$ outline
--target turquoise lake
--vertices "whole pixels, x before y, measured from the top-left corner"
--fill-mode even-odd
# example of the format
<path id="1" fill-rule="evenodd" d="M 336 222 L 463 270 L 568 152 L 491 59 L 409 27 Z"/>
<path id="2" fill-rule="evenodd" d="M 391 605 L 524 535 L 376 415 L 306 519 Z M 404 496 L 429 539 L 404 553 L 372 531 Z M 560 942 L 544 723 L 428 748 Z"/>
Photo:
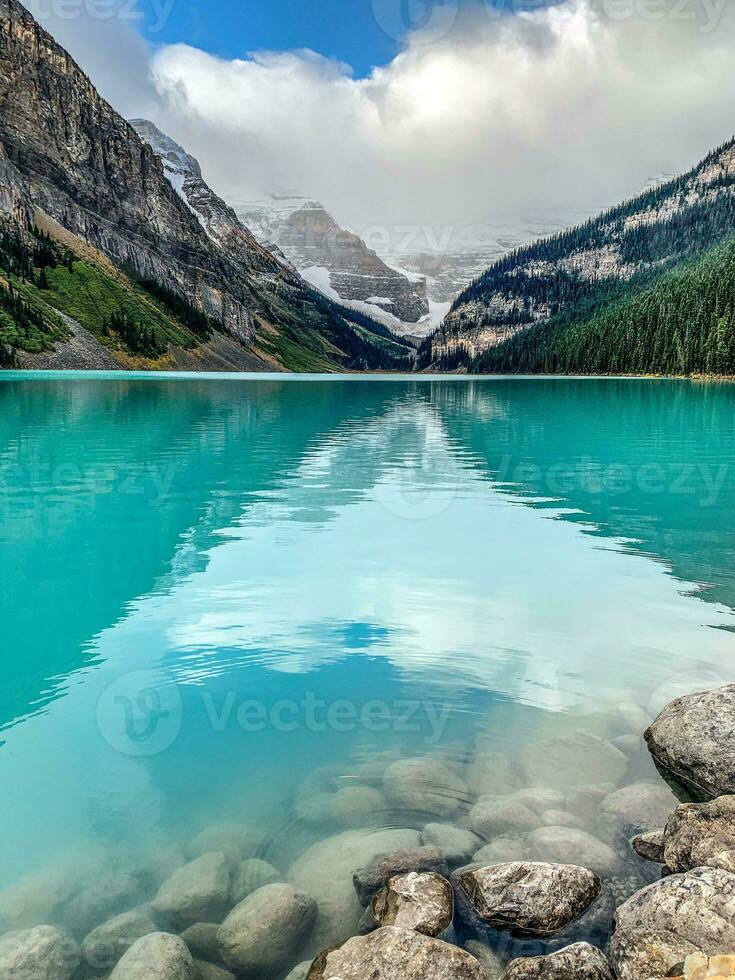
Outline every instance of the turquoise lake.
<path id="1" fill-rule="evenodd" d="M 0 619 L 4 644 L 0 697 L 0 888 L 31 894 L 31 881 L 61 880 L 58 902 L 38 908 L 30 898 L 22 920 L 66 920 L 82 886 L 65 870 L 95 868 L 94 876 L 151 870 L 139 894 L 110 902 L 103 886 L 71 927 L 79 934 L 133 900 L 143 901 L 187 854 L 196 835 L 221 824 L 246 825 L 259 836 L 258 853 L 287 875 L 307 849 L 347 830 L 421 829 L 432 817 L 464 826 L 477 799 L 541 785 L 562 791 L 553 811 L 569 812 L 568 795 L 582 784 L 661 782 L 639 738 L 647 722 L 674 696 L 735 679 L 735 387 L 728 384 L 638 380 L 302 378 L 7 374 L 0 378 Z M 384 770 L 399 758 L 424 758 L 453 773 L 463 788 L 455 806 L 417 816 L 383 785 Z M 601 770 L 581 776 L 563 770 L 554 746 L 571 737 L 588 737 L 613 749 L 582 756 Z M 479 758 L 493 759 L 486 782 L 476 769 Z M 355 786 L 374 790 L 362 797 L 337 794 Z"/>

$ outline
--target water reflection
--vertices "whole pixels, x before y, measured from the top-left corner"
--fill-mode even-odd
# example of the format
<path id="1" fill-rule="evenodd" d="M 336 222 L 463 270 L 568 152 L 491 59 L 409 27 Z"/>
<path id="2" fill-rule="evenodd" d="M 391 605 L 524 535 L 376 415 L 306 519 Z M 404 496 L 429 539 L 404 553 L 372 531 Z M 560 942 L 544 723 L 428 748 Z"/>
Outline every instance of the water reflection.
<path id="1" fill-rule="evenodd" d="M 408 753 L 443 760 L 462 785 L 456 807 L 466 820 L 482 791 L 510 793 L 539 780 L 538 749 L 581 731 L 611 747 L 601 754 L 599 782 L 655 776 L 635 737 L 670 691 L 730 678 L 732 657 L 732 388 L 628 382 L 518 382 L 67 382 L 51 384 L 1 383 L 2 565 L 15 571 L 0 584 L 0 609 L 7 635 L 0 772 L 4 834 L 0 860 L 7 881 L 74 848 L 116 855 L 123 866 L 177 864 L 187 838 L 220 818 L 244 820 L 261 830 L 269 856 L 283 870 L 311 844 L 346 825 L 335 817 L 333 796 L 348 784 L 383 790 L 383 769 Z M 411 828 L 416 820 L 388 792 L 376 826 Z M 653 464 L 664 483 L 653 491 Z"/>

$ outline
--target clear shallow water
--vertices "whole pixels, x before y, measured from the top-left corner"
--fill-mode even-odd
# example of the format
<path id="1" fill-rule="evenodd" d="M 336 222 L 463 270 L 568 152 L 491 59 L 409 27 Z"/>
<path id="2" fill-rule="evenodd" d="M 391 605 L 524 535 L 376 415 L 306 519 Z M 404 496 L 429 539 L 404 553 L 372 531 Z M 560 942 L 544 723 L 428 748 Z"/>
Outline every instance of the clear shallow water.
<path id="1" fill-rule="evenodd" d="M 732 680 L 735 589 L 735 388 L 729 385 L 607 380 L 396 380 L 38 377 L 7 375 L 0 380 L 0 613 L 4 642 L 0 696 L 0 887 L 56 868 L 152 869 L 156 884 L 174 868 L 196 833 L 221 822 L 247 823 L 263 835 L 259 852 L 284 872 L 312 844 L 348 828 L 417 828 L 444 812 L 418 816 L 394 796 L 368 815 L 335 808 L 334 795 L 344 787 L 369 786 L 382 793 L 382 769 L 395 757 L 423 756 L 448 763 L 463 786 L 452 821 L 464 824 L 479 794 L 500 796 L 539 782 L 568 794 L 576 781 L 547 747 L 577 731 L 612 741 L 633 734 L 674 695 Z M 601 759 L 594 783 L 658 779 L 644 751 L 627 742 L 625 776 Z M 495 783 L 471 767 L 493 752 Z M 44 915 L 63 921 L 75 891 Z M 594 816 L 584 816 L 585 828 L 600 836 Z"/>

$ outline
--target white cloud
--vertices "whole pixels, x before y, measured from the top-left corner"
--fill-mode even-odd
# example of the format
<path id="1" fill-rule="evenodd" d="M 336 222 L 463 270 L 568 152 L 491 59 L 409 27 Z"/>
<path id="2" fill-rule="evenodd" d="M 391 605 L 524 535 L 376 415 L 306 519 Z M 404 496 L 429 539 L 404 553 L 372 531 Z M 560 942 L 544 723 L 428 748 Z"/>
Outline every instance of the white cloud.
<path id="1" fill-rule="evenodd" d="M 358 81 L 344 67 L 308 52 L 259 54 L 247 60 L 223 61 L 183 44 L 160 49 L 154 60 L 154 77 L 166 107 L 161 121 L 200 158 L 211 181 L 227 193 L 275 185 L 302 190 L 322 199 L 343 220 L 358 229 L 378 223 L 424 222 L 455 225 L 520 217 L 555 208 L 596 207 L 637 191 L 649 176 L 686 168 L 735 129 L 735 62 L 731 55 L 735 32 L 735 5 L 726 5 L 715 30 L 706 31 L 708 0 L 663 0 L 671 9 L 660 20 L 661 0 L 569 0 L 559 6 L 513 17 L 491 18 L 482 6 L 464 12 L 445 36 L 429 44 L 413 42 L 389 65 Z M 621 16 L 635 3 L 638 10 L 630 17 Z"/>
<path id="2" fill-rule="evenodd" d="M 735 130 L 735 5 L 722 0 L 567 0 L 557 6 L 511 17 L 491 17 L 483 5 L 464 10 L 439 37 L 413 36 L 395 61 L 364 79 L 354 79 L 347 67 L 309 52 L 262 53 L 228 62 L 186 45 L 164 46 L 153 53 L 130 25 L 119 21 L 54 23 L 48 26 L 81 62 L 115 105 L 126 114 L 150 115 L 201 160 L 207 178 L 219 191 L 233 196 L 281 187 L 320 197 L 342 222 L 360 231 L 372 226 L 417 223 L 450 226 L 541 216 L 550 210 L 575 211 L 600 207 L 636 192 L 651 175 L 685 169 Z M 30 0 L 32 8 L 51 0 Z"/>

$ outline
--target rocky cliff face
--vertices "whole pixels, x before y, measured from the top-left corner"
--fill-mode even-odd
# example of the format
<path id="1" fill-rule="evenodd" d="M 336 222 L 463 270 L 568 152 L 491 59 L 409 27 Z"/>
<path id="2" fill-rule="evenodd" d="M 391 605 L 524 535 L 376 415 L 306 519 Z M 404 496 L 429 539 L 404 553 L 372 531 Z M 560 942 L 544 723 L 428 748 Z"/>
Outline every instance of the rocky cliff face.
<path id="1" fill-rule="evenodd" d="M 735 232 L 735 143 L 729 143 L 711 154 L 685 176 L 652 183 L 642 195 L 581 226 L 516 251 L 496 262 L 457 298 L 433 342 L 435 356 L 450 352 L 461 346 L 474 356 L 561 312 L 565 307 L 616 285 L 624 285 L 665 268 L 668 263 L 693 255 Z"/>
<path id="2" fill-rule="evenodd" d="M 238 203 L 234 206 L 238 215 L 259 240 L 271 248 L 276 247 L 295 268 L 319 288 L 333 291 L 342 301 L 364 303 L 393 315 L 397 320 L 407 323 L 416 323 L 429 313 L 425 278 L 419 275 L 411 278 L 390 267 L 356 235 L 340 227 L 319 202 L 302 197 L 274 197 L 263 201 Z"/>

